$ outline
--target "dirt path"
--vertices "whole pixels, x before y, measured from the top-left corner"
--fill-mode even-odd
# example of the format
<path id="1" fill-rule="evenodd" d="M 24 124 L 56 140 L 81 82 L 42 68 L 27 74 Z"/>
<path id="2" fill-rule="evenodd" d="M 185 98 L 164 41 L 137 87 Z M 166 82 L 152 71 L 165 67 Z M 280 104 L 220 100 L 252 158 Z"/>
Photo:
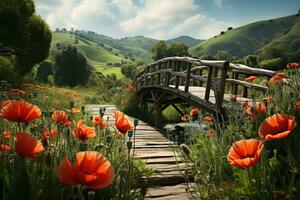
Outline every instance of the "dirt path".
<path id="1" fill-rule="evenodd" d="M 181 200 L 185 200 L 189 199 L 186 189 L 185 179 L 183 175 L 184 171 L 188 171 L 188 167 L 183 163 L 179 163 L 177 166 L 178 159 L 175 155 L 170 145 L 177 147 L 157 130 L 146 123 L 139 121 L 139 125 L 137 126 L 136 137 L 136 142 L 135 147 L 136 157 L 147 162 L 146 166 L 151 169 L 156 171 L 151 177 L 146 180 L 149 186 L 145 199 L 162 200 L 171 200 L 176 199 Z M 109 124 L 114 124 L 114 111 L 117 110 L 114 105 L 89 105 L 87 109 L 93 114 L 96 115 L 99 113 L 99 107 L 106 107 L 105 118 L 109 116 Z"/>

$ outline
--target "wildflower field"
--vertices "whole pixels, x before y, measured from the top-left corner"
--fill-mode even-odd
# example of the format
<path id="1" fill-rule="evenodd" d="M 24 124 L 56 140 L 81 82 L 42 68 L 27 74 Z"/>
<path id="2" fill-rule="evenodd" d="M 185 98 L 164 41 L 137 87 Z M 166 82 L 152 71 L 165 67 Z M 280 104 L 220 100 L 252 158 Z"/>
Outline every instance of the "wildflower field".
<path id="1" fill-rule="evenodd" d="M 119 111 L 115 113 L 115 126 L 110 126 L 104 118 L 105 109 L 100 109 L 98 115 L 92 117 L 86 111 L 84 106 L 78 105 L 79 99 L 77 93 L 67 93 L 66 98 L 69 102 L 69 107 L 54 107 L 53 99 L 43 95 L 39 86 L 31 84 L 23 84 L 20 89 L 12 88 L 9 83 L 1 81 L 1 96 L 0 125 L 1 136 L 0 140 L 1 148 L 0 154 L 1 158 L 0 189 L 1 199 L 117 199 L 140 199 L 143 191 L 141 179 L 146 171 L 142 163 L 129 156 L 132 145 L 132 141 L 138 121 L 131 122 L 128 117 Z"/>
<path id="2" fill-rule="evenodd" d="M 300 199 L 300 130 L 299 126 L 300 120 L 300 77 L 297 63 L 292 63 L 287 66 L 288 70 L 282 72 L 278 72 L 274 77 L 270 79 L 268 84 L 270 91 L 251 105 L 247 100 L 241 104 L 242 115 L 230 110 L 228 122 L 224 124 L 220 124 L 217 120 L 212 118 L 210 115 L 195 108 L 191 111 L 190 115 L 183 116 L 182 120 L 188 123 L 195 120 L 208 125 L 208 132 L 199 135 L 189 144 L 181 144 L 182 159 L 191 167 L 195 176 L 193 180 L 187 178 L 188 190 L 193 199 L 294 199 Z M 235 95 L 231 97 L 231 105 L 237 104 Z M 250 76 L 246 80 L 251 82 L 256 80 L 256 76 Z"/>

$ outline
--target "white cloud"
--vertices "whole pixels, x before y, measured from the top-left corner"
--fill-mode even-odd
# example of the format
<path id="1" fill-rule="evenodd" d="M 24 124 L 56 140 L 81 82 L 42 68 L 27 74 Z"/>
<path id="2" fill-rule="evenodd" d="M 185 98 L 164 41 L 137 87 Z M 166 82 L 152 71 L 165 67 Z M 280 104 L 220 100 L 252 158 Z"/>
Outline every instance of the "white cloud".
<path id="1" fill-rule="evenodd" d="M 186 20 L 179 24 L 174 27 L 170 32 L 170 36 L 174 37 L 180 35 L 190 35 L 197 38 L 205 39 L 213 36 L 214 35 L 218 34 L 223 30 L 227 30 L 227 27 L 231 26 L 235 26 L 234 24 L 230 23 L 224 23 L 226 22 L 215 20 L 217 19 L 210 18 L 204 15 L 200 14 L 196 14 L 186 19 Z"/>
<path id="2" fill-rule="evenodd" d="M 179 20 L 181 20 L 187 17 L 192 13 L 196 11 L 198 7 L 194 2 L 194 0 L 175 0 L 177 1 L 171 0 L 148 0 L 144 2 L 144 7 L 139 10 L 136 16 L 130 19 L 126 20 L 121 23 L 121 27 L 123 31 L 129 33 L 133 33 L 141 31 L 141 30 L 146 31 L 153 31 L 167 26 Z"/>
<path id="3" fill-rule="evenodd" d="M 134 4 L 133 0 L 112 0 L 112 2 L 121 12 L 121 13 L 125 14 L 136 13 L 137 9 L 137 8 Z"/>

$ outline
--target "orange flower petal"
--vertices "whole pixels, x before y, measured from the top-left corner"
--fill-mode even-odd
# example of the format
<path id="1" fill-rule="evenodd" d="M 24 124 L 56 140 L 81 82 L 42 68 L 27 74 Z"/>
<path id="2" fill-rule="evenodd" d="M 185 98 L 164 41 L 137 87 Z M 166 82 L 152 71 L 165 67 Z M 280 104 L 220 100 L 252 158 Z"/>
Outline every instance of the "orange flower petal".
<path id="1" fill-rule="evenodd" d="M 262 122 L 258 131 L 259 133 L 260 138 L 268 141 L 269 140 L 280 139 L 288 136 L 296 126 L 296 122 L 295 117 L 287 115 L 288 114 L 276 114 L 272 116 L 267 118 Z"/>
<path id="2" fill-rule="evenodd" d="M 59 179 L 61 182 L 69 185 L 76 185 L 77 183 L 75 176 L 75 171 L 68 158 L 64 158 L 64 159 L 59 165 L 57 168 L 57 171 Z"/>
<path id="3" fill-rule="evenodd" d="M 26 133 L 18 133 L 16 134 L 15 143 L 16 152 L 19 156 L 23 157 L 34 158 L 38 154 L 44 150 L 44 148 L 40 141 L 39 140 L 35 140 L 33 137 Z"/>

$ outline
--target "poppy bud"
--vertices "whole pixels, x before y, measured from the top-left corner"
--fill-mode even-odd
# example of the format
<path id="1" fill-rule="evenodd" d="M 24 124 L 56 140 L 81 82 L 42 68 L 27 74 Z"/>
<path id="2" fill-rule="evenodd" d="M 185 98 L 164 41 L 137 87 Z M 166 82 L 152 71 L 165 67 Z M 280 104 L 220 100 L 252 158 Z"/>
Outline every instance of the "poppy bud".
<path id="1" fill-rule="evenodd" d="M 73 101 L 71 101 L 69 102 L 70 108 L 73 108 L 75 104 L 75 102 Z"/>
<path id="2" fill-rule="evenodd" d="M 185 144 L 181 144 L 180 147 L 183 152 L 188 156 L 190 155 L 191 151 L 189 147 Z"/>
<path id="3" fill-rule="evenodd" d="M 133 131 L 131 130 L 129 131 L 128 132 L 128 136 L 130 139 L 133 135 Z"/>
<path id="4" fill-rule="evenodd" d="M 139 121 L 136 119 L 134 119 L 134 126 L 137 126 Z"/>
<path id="5" fill-rule="evenodd" d="M 130 149 L 132 148 L 132 141 L 127 141 L 127 148 Z"/>

